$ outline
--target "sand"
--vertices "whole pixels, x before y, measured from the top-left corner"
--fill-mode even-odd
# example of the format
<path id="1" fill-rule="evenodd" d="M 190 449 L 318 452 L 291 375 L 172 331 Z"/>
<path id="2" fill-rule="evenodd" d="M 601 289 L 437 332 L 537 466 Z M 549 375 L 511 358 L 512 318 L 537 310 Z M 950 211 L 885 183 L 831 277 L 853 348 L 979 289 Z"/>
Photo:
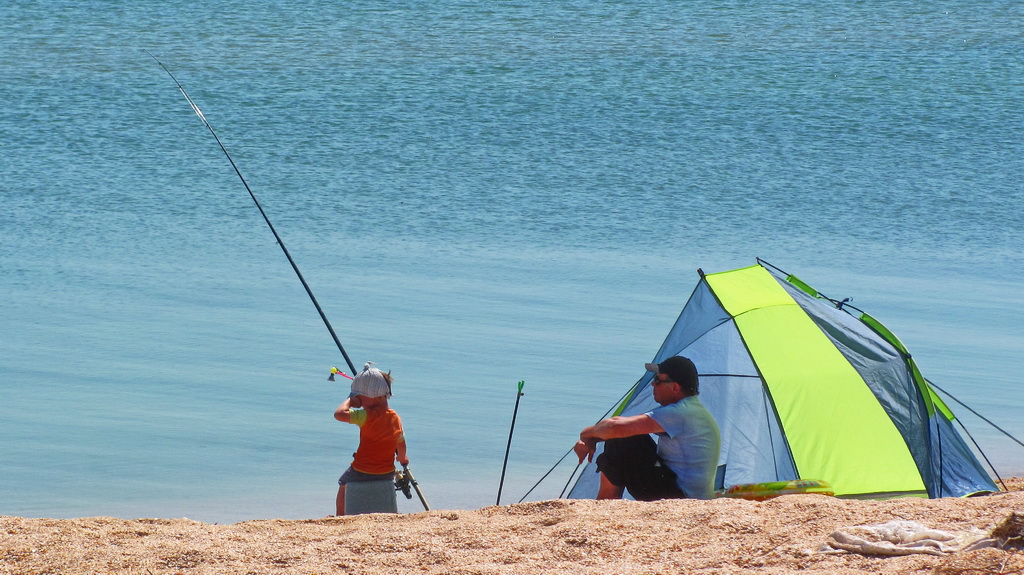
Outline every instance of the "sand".
<path id="1" fill-rule="evenodd" d="M 819 495 L 790 495 L 762 502 L 721 499 L 707 502 L 683 500 L 653 502 L 557 500 L 488 507 L 477 510 L 441 510 L 401 515 L 380 514 L 296 521 L 260 520 L 228 525 L 207 524 L 186 519 L 119 519 L 102 517 L 58 520 L 0 517 L 0 573 L 128 573 L 151 574 L 263 573 L 284 574 L 344 573 L 355 574 L 516 574 L 799 573 L 957 574 L 1024 573 L 1024 557 L 1018 531 L 1007 531 L 1007 519 L 1024 511 L 1024 479 L 1007 480 L 1008 492 L 973 498 L 928 500 L 911 498 L 882 501 L 851 501 Z M 859 525 L 876 525 L 895 520 L 911 520 L 934 529 L 958 533 L 976 529 L 989 531 L 1002 525 L 1005 545 L 943 555 L 879 556 L 845 552 L 820 552 L 833 531 Z"/>

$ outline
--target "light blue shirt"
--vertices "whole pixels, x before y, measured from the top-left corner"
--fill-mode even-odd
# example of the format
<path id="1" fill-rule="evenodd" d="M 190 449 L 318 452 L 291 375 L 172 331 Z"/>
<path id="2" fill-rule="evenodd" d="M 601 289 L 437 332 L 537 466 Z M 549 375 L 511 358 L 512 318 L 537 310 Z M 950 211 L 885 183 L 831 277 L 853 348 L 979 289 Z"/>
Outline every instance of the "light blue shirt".
<path id="1" fill-rule="evenodd" d="M 646 413 L 664 429 L 666 433 L 658 433 L 658 454 L 669 468 L 677 474 L 677 485 L 692 499 L 709 499 L 713 496 L 714 484 L 720 451 L 720 432 L 716 421 L 696 396 L 689 396 L 673 404 L 659 407 Z"/>

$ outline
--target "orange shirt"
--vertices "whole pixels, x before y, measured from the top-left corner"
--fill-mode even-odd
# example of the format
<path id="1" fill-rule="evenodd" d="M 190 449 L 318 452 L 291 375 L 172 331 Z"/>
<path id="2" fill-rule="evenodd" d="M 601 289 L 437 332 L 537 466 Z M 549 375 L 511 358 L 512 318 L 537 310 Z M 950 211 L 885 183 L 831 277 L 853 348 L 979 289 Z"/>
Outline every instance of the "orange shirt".
<path id="1" fill-rule="evenodd" d="M 350 422 L 360 427 L 360 441 L 352 465 L 353 469 L 360 472 L 371 474 L 385 474 L 395 471 L 395 461 L 397 445 L 405 440 L 400 418 L 394 410 L 388 409 L 384 411 L 376 410 L 353 410 Z"/>

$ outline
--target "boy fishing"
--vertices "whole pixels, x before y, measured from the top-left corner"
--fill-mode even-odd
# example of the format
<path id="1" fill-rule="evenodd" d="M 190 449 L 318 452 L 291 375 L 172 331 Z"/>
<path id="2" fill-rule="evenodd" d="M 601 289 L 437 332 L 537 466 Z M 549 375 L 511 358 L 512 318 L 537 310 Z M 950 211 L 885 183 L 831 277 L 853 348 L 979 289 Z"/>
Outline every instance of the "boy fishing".
<path id="1" fill-rule="evenodd" d="M 336 516 L 345 515 L 346 485 L 351 482 L 386 481 L 393 486 L 396 460 L 404 466 L 409 463 L 401 420 L 396 412 L 388 406 L 388 397 L 392 395 L 391 390 L 392 375 L 371 366 L 369 361 L 351 383 L 351 395 L 335 410 L 334 417 L 339 421 L 355 424 L 360 428 L 359 444 L 352 463 L 339 479 L 339 488 L 336 501 Z"/>

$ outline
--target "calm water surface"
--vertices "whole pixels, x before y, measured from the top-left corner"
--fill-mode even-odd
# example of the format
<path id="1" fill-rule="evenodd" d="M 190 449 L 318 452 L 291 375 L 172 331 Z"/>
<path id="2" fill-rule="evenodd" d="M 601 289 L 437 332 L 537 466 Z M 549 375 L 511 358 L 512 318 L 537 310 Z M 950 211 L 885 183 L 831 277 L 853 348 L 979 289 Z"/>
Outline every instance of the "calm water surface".
<path id="1" fill-rule="evenodd" d="M 838 8 L 814 3 L 611 2 L 386 4 L 350 1 L 330 6 L 221 0 L 202 4 L 85 2 L 62 10 L 44 2 L 18 1 L 0 7 L 0 318 L 0 514 L 40 517 L 187 517 L 207 521 L 318 517 L 332 513 L 335 481 L 355 448 L 357 432 L 330 417 L 347 390 L 325 376 L 345 362 L 231 166 L 147 49 L 168 65 L 205 112 L 274 223 L 357 366 L 372 360 L 397 375 L 394 405 L 406 422 L 413 469 L 435 508 L 476 508 L 495 500 L 518 380 L 526 380 L 502 501 L 515 502 L 570 448 L 579 429 L 599 418 L 642 373 L 696 283 L 698 266 L 710 272 L 750 265 L 760 256 L 834 297 L 850 297 L 901 335 L 928 377 L 1018 437 L 1024 436 L 1018 372 L 1024 349 L 1021 280 L 1024 191 L 1022 5 L 1015 2 L 864 2 Z M 1024 473 L 1024 450 L 958 410 L 1001 474 Z M 529 498 L 556 497 L 572 471 L 566 465 Z"/>

